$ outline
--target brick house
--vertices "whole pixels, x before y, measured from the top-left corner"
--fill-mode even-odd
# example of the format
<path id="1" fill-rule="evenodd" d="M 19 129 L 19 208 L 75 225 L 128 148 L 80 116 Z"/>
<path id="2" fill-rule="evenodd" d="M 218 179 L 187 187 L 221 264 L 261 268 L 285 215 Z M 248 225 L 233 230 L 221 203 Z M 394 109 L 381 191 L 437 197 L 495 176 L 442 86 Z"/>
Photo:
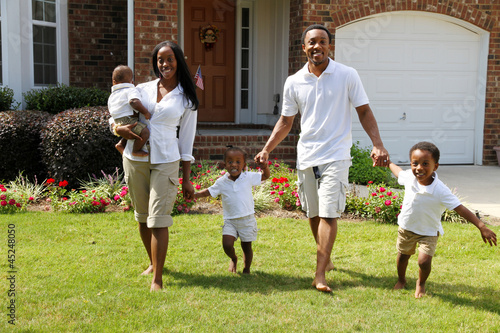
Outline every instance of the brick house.
<path id="1" fill-rule="evenodd" d="M 306 61 L 299 42 L 303 29 L 313 23 L 323 23 L 336 35 L 331 57 L 357 69 L 363 81 L 379 124 L 383 140 L 394 160 L 405 164 L 408 147 L 415 141 L 432 140 L 442 149 L 442 164 L 498 164 L 493 146 L 500 145 L 500 113 L 498 106 L 500 95 L 500 2 L 491 0 L 252 0 L 108 0 L 0 0 L 1 56 L 1 84 L 14 89 L 16 101 L 22 101 L 22 92 L 58 82 L 84 87 L 93 86 L 108 90 L 111 84 L 110 73 L 117 64 L 127 64 L 134 69 L 136 84 L 152 79 L 150 51 L 161 40 L 174 40 L 182 46 L 192 73 L 201 66 L 206 90 L 198 90 L 201 103 L 199 118 L 200 128 L 209 124 L 215 128 L 252 127 L 256 130 L 271 128 L 277 120 L 284 81 L 288 75 L 298 70 Z M 266 132 L 255 134 L 213 137 L 206 135 L 197 136 L 197 156 L 205 158 L 219 154 L 226 143 L 247 146 L 256 141 L 259 148 L 267 138 Z M 200 31 L 205 32 L 210 28 L 217 33 L 217 42 L 207 45 L 200 42 Z M 370 142 L 356 121 L 353 126 L 353 139 L 365 146 Z M 291 136 L 289 142 L 277 154 L 285 158 L 293 157 L 296 137 Z"/>

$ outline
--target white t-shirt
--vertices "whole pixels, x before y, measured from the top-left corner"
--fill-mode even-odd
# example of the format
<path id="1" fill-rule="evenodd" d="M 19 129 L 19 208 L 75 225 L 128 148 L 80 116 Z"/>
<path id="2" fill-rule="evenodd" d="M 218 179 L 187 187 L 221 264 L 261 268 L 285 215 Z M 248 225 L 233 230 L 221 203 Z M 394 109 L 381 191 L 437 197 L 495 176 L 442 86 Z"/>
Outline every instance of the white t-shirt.
<path id="1" fill-rule="evenodd" d="M 133 144 L 133 140 L 128 140 L 126 148 L 124 152 L 124 156 L 131 160 L 147 162 L 150 157 L 152 164 L 166 163 L 178 161 L 180 159 L 184 161 L 194 161 L 192 153 L 196 130 L 198 112 L 191 109 L 180 85 L 163 97 L 161 101 L 157 103 L 157 87 L 159 79 L 141 84 L 136 87 L 141 94 L 141 101 L 144 106 L 151 114 L 151 118 L 147 121 L 141 113 L 139 116 L 139 120 L 147 125 L 150 131 L 150 155 L 145 157 L 132 156 Z M 179 132 L 179 136 L 177 139 L 177 126 L 180 126 Z"/>
<path id="2" fill-rule="evenodd" d="M 227 171 L 221 178 L 217 179 L 213 186 L 208 188 L 210 195 L 215 198 L 220 194 L 221 196 L 223 208 L 223 215 L 224 219 L 231 219 L 238 218 L 254 214 L 254 202 L 252 192 L 252 187 L 261 184 L 262 174 L 257 172 L 242 172 L 238 178 L 234 181 L 229 178 L 229 174 Z"/>
<path id="3" fill-rule="evenodd" d="M 351 105 L 355 108 L 369 103 L 368 99 L 359 76 L 355 69 L 336 62 L 329 58 L 329 63 L 326 69 L 319 77 L 309 72 L 307 64 L 295 74 L 288 77 L 284 86 L 282 116 L 293 116 L 300 112 L 301 116 L 301 131 L 297 149 L 297 169 L 302 170 L 307 168 L 340 160 L 350 159 L 350 149 L 352 145 L 352 116 Z"/>
<path id="4" fill-rule="evenodd" d="M 120 83 L 112 86 L 111 90 L 112 92 L 108 99 L 108 109 L 113 119 L 115 119 L 127 116 L 132 116 L 134 113 L 134 109 L 129 105 L 130 100 L 135 99 L 140 99 L 141 95 L 134 85 L 130 83 Z"/>
<path id="5" fill-rule="evenodd" d="M 441 216 L 445 209 L 452 210 L 461 205 L 460 201 L 443 182 L 439 180 L 435 172 L 433 183 L 427 186 L 420 185 L 410 169 L 399 172 L 398 183 L 405 186 L 405 192 L 402 209 L 398 219 L 398 225 L 402 228 L 423 236 L 437 236 L 437 232 L 442 235 L 444 232 L 441 222 Z"/>

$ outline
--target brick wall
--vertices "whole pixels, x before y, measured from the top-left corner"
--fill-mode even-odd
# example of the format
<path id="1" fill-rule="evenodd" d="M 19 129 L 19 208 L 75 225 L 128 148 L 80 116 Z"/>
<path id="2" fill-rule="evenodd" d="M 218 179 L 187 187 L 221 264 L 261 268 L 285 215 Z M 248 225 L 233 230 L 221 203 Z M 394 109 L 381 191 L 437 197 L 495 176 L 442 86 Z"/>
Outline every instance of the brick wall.
<path id="1" fill-rule="evenodd" d="M 111 0 L 107 1 L 93 0 L 68 0 L 68 28 L 69 50 L 69 67 L 70 85 L 80 87 L 95 87 L 109 91 L 111 84 L 111 73 L 118 64 L 127 64 L 127 0 Z"/>
<path id="2" fill-rule="evenodd" d="M 151 63 L 151 55 L 152 51 L 157 44 L 166 40 L 178 41 L 178 0 L 158 0 L 154 1 L 148 0 L 134 0 L 135 22 L 135 38 L 134 42 L 135 64 L 135 71 L 136 83 L 140 83 L 150 81 L 154 76 Z"/>
<path id="3" fill-rule="evenodd" d="M 290 22 L 289 72 L 293 73 L 302 67 L 306 60 L 299 42 L 303 29 L 311 24 L 321 22 L 334 34 L 336 27 L 369 15 L 394 11 L 403 11 L 407 10 L 428 12 L 448 15 L 468 22 L 490 32 L 490 40 L 488 56 L 488 68 L 486 94 L 483 154 L 483 163 L 487 165 L 497 164 L 497 158 L 492 146 L 500 146 L 500 112 L 499 108 L 500 92 L 500 3 L 495 0 L 462 0 L 458 1 L 438 0 L 342 0 L 336 1 L 324 0 L 290 0 Z"/>

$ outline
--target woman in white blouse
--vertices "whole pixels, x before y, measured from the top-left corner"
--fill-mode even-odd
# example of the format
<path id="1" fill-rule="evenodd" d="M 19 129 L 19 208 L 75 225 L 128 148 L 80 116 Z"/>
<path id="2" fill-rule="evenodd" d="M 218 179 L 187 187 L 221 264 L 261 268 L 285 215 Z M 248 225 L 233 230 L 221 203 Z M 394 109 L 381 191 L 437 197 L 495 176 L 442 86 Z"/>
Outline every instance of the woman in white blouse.
<path id="1" fill-rule="evenodd" d="M 180 46 L 167 40 L 157 45 L 153 51 L 152 58 L 153 69 L 158 79 L 138 85 L 137 89 L 141 92 L 141 101 L 151 114 L 151 119 L 147 120 L 140 114 L 140 120 L 148 125 L 150 132 L 148 151 L 150 156 L 140 157 L 132 155 L 133 142 L 128 142 L 123 155 L 123 165 L 127 184 L 135 212 L 135 218 L 139 225 L 140 236 L 150 259 L 150 265 L 142 274 L 153 273 L 151 291 L 163 289 L 162 274 L 169 241 L 169 228 L 173 223 L 171 213 L 176 196 L 179 183 L 179 163 L 181 159 L 183 176 L 182 188 L 185 199 L 191 199 L 194 192 L 190 179 L 190 165 L 194 160 L 192 153 L 197 121 L 197 110 L 199 103 L 192 77 Z M 129 140 L 134 138 L 130 125 L 115 128 L 119 135 Z M 177 126 L 179 131 L 177 136 Z"/>

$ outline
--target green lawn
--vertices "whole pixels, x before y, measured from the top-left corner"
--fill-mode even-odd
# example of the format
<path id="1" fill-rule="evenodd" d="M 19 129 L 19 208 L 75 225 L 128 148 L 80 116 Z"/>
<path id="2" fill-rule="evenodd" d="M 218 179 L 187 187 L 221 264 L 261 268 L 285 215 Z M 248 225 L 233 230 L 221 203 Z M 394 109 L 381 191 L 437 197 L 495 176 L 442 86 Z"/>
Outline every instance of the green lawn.
<path id="1" fill-rule="evenodd" d="M 418 268 L 415 258 L 410 259 L 408 272 L 409 288 L 401 291 L 391 291 L 396 281 L 395 256 L 396 226 L 364 222 L 341 222 L 332 258 L 337 269 L 326 274 L 334 293 L 322 294 L 311 287 L 315 263 L 315 246 L 306 220 L 267 218 L 258 219 L 260 231 L 258 240 L 254 244 L 253 274 L 246 276 L 227 272 L 229 260 L 222 251 L 220 229 L 222 217 L 218 215 L 183 215 L 174 218 L 174 225 L 170 230 L 170 243 L 164 275 L 165 291 L 149 293 L 150 276 L 140 276 L 148 263 L 132 213 L 111 213 L 88 215 L 72 215 L 60 213 L 30 212 L 13 215 L 2 215 L 2 281 L 0 291 L 2 295 L 0 332 L 11 330 L 7 315 L 10 300 L 14 298 L 16 307 L 16 330 L 22 332 L 248 332 L 354 332 L 500 332 L 500 249 L 487 246 L 482 241 L 479 233 L 473 225 L 445 224 L 445 235 L 440 239 L 427 289 L 429 296 L 418 300 L 413 297 Z M 9 297 L 8 236 L 9 224 L 15 225 L 15 297 Z M 500 227 L 491 227 L 499 235 Z M 237 253 L 241 254 L 238 241 Z"/>

